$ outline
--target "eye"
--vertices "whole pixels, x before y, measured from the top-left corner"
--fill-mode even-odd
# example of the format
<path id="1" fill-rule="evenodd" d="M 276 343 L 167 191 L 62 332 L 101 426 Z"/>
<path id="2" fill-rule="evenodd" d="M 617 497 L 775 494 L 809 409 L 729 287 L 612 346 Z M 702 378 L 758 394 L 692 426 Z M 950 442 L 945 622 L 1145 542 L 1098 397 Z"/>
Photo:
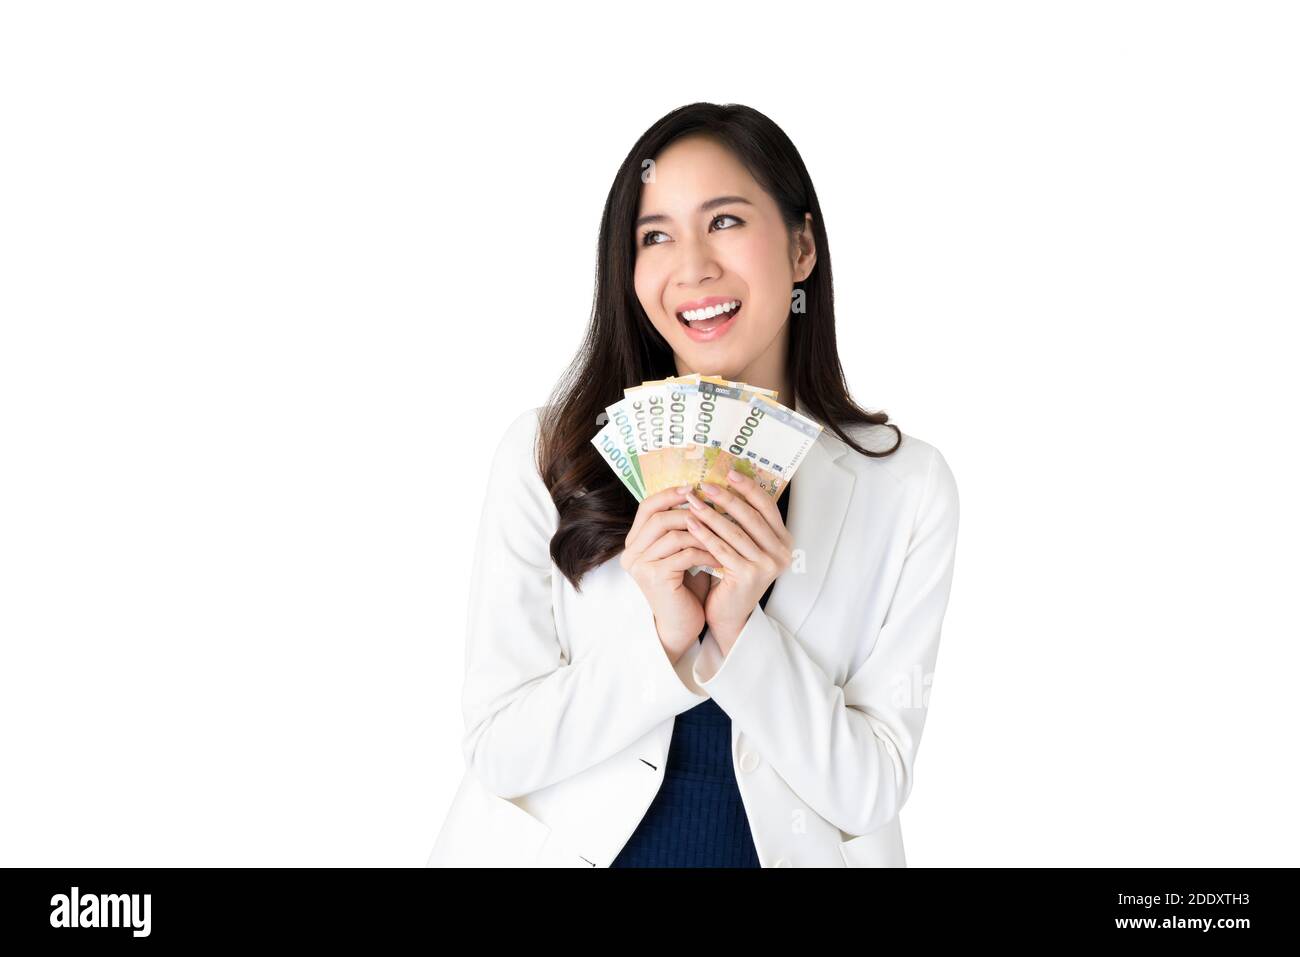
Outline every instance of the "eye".
<path id="1" fill-rule="evenodd" d="M 666 236 L 666 234 L 658 230 L 651 230 L 642 235 L 640 246 L 645 246 L 661 244 L 659 241 L 652 241 L 651 237 L 656 236 Z M 728 214 L 719 214 L 712 219 L 710 223 L 710 228 L 720 220 L 732 220 L 737 224 L 743 225 L 744 221 L 734 215 Z M 724 228 L 734 228 L 729 226 Z"/>

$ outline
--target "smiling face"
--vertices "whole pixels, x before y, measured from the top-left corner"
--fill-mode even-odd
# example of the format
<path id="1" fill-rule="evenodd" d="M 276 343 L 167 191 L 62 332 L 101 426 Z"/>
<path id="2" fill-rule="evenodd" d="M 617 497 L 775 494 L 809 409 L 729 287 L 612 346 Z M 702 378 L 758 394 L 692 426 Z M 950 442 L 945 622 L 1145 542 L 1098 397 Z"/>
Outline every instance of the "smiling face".
<path id="1" fill-rule="evenodd" d="M 698 372 L 782 390 L 786 340 L 793 285 L 810 274 L 815 259 L 809 213 L 799 245 L 782 219 L 777 205 L 729 150 L 710 137 L 695 134 L 674 141 L 655 158 L 652 181 L 643 184 L 634 239 L 636 251 L 634 286 L 642 308 L 675 353 L 678 373 Z M 682 311 L 702 321 L 692 327 L 683 321 Z M 707 318 L 709 309 L 720 313 L 716 318 Z"/>

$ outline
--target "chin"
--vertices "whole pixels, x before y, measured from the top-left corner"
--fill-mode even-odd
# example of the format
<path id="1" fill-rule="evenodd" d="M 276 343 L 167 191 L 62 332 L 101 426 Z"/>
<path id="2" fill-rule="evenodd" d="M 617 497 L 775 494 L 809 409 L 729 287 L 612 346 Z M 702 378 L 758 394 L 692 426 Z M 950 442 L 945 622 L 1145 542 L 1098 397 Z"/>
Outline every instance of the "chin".
<path id="1" fill-rule="evenodd" d="M 679 352 L 690 370 L 705 375 L 716 376 L 736 382 L 739 369 L 744 368 L 743 364 L 737 364 L 723 357 L 696 350 Z"/>

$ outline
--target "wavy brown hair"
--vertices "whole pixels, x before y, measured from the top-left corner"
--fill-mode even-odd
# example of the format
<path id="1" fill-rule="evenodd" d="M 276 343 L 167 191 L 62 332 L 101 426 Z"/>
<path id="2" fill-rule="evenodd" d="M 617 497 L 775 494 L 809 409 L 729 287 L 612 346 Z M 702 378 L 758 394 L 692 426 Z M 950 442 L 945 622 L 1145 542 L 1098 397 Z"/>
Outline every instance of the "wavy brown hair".
<path id="1" fill-rule="evenodd" d="M 864 456 L 881 457 L 894 453 L 903 436 L 885 413 L 861 409 L 849 395 L 836 344 L 831 257 L 817 196 L 800 154 L 785 133 L 768 117 L 745 105 L 700 102 L 677 108 L 654 123 L 631 148 L 618 170 L 607 197 L 600 224 L 593 309 L 582 346 L 541 410 L 537 465 L 559 514 L 559 525 L 549 544 L 551 559 L 577 590 L 585 573 L 621 553 L 639 505 L 589 441 L 605 422 L 605 408 L 623 397 L 625 388 L 678 375 L 672 351 L 642 308 L 634 291 L 635 221 L 640 201 L 642 164 L 684 135 L 705 132 L 730 149 L 777 205 L 793 236 L 810 212 L 817 256 L 811 275 L 794 286 L 804 290 L 806 311 L 785 325 L 789 338 L 787 375 L 794 395 L 777 399 L 793 408 L 796 395 L 811 416 Z M 899 435 L 894 447 L 883 453 L 862 448 L 844 430 L 851 425 L 888 425 Z"/>

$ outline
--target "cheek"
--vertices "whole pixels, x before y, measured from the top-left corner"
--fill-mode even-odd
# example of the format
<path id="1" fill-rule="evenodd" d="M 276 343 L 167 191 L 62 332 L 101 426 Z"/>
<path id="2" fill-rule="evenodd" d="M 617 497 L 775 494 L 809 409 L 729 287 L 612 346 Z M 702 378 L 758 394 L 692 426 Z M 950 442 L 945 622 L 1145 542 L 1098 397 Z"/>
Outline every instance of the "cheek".
<path id="1" fill-rule="evenodd" d="M 653 317 L 656 311 L 662 309 L 662 305 L 659 301 L 657 289 L 662 287 L 651 269 L 644 264 L 644 259 L 638 259 L 634 267 L 633 281 L 635 293 L 647 313 Z"/>
<path id="2" fill-rule="evenodd" d="M 731 246 L 729 259 L 730 264 L 735 271 L 745 277 L 748 282 L 755 282 L 761 277 L 767 275 L 774 266 L 779 267 L 780 263 L 774 255 L 774 245 L 763 235 L 757 230 L 750 232 Z"/>
<path id="3" fill-rule="evenodd" d="M 750 304 L 756 307 L 751 314 L 756 322 L 766 328 L 779 326 L 788 317 L 790 305 L 789 296 L 793 276 L 790 263 L 786 260 L 781 246 L 757 236 L 737 246 L 728 264 L 734 274 L 740 276 L 748 292 Z"/>
<path id="4" fill-rule="evenodd" d="M 664 279 L 652 269 L 644 265 L 644 259 L 638 259 L 634 269 L 633 283 L 635 293 L 644 311 L 661 334 L 666 335 L 675 323 L 675 318 L 669 317 L 674 322 L 670 325 L 664 315 L 665 306 L 662 301 Z"/>

